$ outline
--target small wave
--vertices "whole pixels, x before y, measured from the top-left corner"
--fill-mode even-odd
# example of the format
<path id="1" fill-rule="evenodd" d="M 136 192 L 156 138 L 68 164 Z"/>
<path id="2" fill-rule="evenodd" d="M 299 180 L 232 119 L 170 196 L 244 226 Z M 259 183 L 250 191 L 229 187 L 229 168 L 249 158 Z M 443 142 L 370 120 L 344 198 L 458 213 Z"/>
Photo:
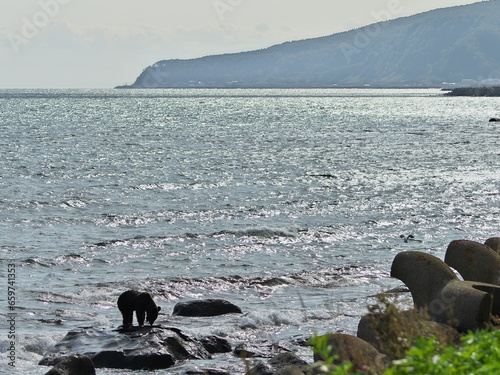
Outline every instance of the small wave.
<path id="1" fill-rule="evenodd" d="M 340 178 L 336 175 L 328 173 L 324 173 L 320 174 L 312 174 L 308 176 L 313 177 L 329 179 L 336 179 Z"/>
<path id="2" fill-rule="evenodd" d="M 75 263 L 86 263 L 92 261 L 89 259 L 84 257 L 79 254 L 75 253 L 71 253 L 71 254 L 62 255 L 55 258 L 54 257 L 54 262 L 58 264 Z"/>
<path id="3" fill-rule="evenodd" d="M 284 229 L 276 229 L 264 227 L 260 227 L 258 228 L 254 228 L 239 230 L 224 230 L 212 233 L 197 233 L 187 232 L 183 234 L 175 236 L 144 236 L 140 235 L 129 238 L 105 240 L 93 243 L 92 246 L 101 247 L 124 245 L 137 242 L 161 242 L 177 238 L 186 239 L 196 239 L 202 237 L 212 237 L 225 236 L 246 237 L 271 238 L 296 238 L 296 231 Z M 120 221 L 120 218 L 115 220 Z"/>
<path id="4" fill-rule="evenodd" d="M 203 295 L 216 294 L 230 292 L 235 290 L 267 294 L 276 292 L 278 290 L 293 287 L 309 288 L 332 289 L 350 284 L 365 284 L 372 278 L 376 278 L 381 276 L 372 274 L 370 268 L 364 268 L 353 265 L 344 267 L 331 268 L 274 276 L 241 276 L 237 275 L 227 276 L 216 276 L 195 278 L 185 277 L 177 277 L 169 279 L 156 279 L 149 282 L 147 289 L 156 295 L 162 295 L 169 300 L 188 296 L 197 297 Z"/>
<path id="5" fill-rule="evenodd" d="M 304 316 L 301 311 L 287 313 L 277 312 L 274 311 L 265 313 L 263 312 L 252 312 L 243 317 L 239 325 L 240 329 L 254 329 L 261 328 L 265 326 L 298 325 L 303 320 Z"/>
<path id="6" fill-rule="evenodd" d="M 130 227 L 141 226 L 153 223 L 159 220 L 157 217 L 140 214 L 135 215 L 133 214 L 121 215 L 105 214 L 100 218 L 94 222 L 99 226 L 109 227 L 113 228 L 120 227 Z"/>
<path id="7" fill-rule="evenodd" d="M 268 277 L 258 278 L 253 280 L 249 282 L 249 285 L 257 285 L 271 287 L 285 286 L 288 285 L 293 284 L 294 280 L 291 278 L 285 276 L 283 277 Z"/>
<path id="8" fill-rule="evenodd" d="M 259 227 L 257 228 L 252 228 L 240 230 L 225 230 L 215 233 L 215 235 L 232 235 L 240 237 L 261 237 L 265 238 L 282 237 L 296 237 L 296 233 L 289 230 L 283 229 L 279 229 L 264 227 Z"/>
<path id="9" fill-rule="evenodd" d="M 106 240 L 92 244 L 92 246 L 101 247 L 113 246 L 124 245 L 130 244 L 132 242 L 136 242 L 140 241 L 141 242 L 153 240 L 156 241 L 160 240 L 161 241 L 169 239 L 171 237 L 161 236 L 151 236 L 147 237 L 147 236 L 138 235 L 132 238 L 118 239 Z"/>
<path id="10" fill-rule="evenodd" d="M 63 208 L 82 208 L 88 205 L 83 201 L 76 199 L 71 199 L 63 202 L 62 202 L 60 206 Z"/>
<path id="11" fill-rule="evenodd" d="M 44 355 L 52 346 L 56 344 L 57 340 L 54 338 L 42 336 L 37 336 L 35 337 L 24 337 L 22 341 L 24 343 L 22 347 L 25 351 L 39 355 Z"/>
<path id="12" fill-rule="evenodd" d="M 44 267 L 49 268 L 54 264 L 47 263 L 43 261 L 40 260 L 40 258 L 27 258 L 29 259 L 25 259 L 23 262 L 29 265 L 38 265 Z"/>
<path id="13" fill-rule="evenodd" d="M 163 182 L 165 183 L 154 183 L 140 184 L 132 189 L 144 191 L 151 190 L 159 190 L 168 191 L 177 190 L 182 188 L 182 186 L 177 184 Z"/>

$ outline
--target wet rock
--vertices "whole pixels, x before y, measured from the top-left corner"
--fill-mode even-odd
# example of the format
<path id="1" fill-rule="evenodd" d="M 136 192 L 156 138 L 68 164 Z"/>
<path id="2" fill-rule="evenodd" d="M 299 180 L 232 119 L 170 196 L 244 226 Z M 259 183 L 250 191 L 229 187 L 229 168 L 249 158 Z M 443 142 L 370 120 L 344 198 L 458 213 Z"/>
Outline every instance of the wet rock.
<path id="1" fill-rule="evenodd" d="M 90 358 L 84 355 L 75 354 L 71 355 L 59 362 L 48 372 L 44 375 L 94 375 L 96 374 L 94 365 Z"/>
<path id="2" fill-rule="evenodd" d="M 377 349 L 367 342 L 357 337 L 344 334 L 330 334 L 328 337 L 328 344 L 332 346 L 332 351 L 330 354 L 338 356 L 338 359 L 334 361 L 334 364 L 340 364 L 348 362 L 352 362 L 354 371 L 370 371 L 376 373 L 380 373 L 387 369 L 389 363 L 384 355 L 380 353 Z M 322 361 L 326 359 L 322 355 L 315 353 L 314 358 L 315 361 Z"/>
<path id="3" fill-rule="evenodd" d="M 224 370 L 216 369 L 198 369 L 194 370 L 190 370 L 185 373 L 185 375 L 230 375 L 230 373 Z"/>
<path id="4" fill-rule="evenodd" d="M 301 368 L 297 366 L 292 365 L 290 366 L 286 366 L 276 372 L 274 375 L 304 375 L 305 373 Z"/>
<path id="5" fill-rule="evenodd" d="M 490 238 L 485 241 L 485 245 L 493 249 L 496 253 L 500 254 L 500 237 L 492 237 L 494 238 Z"/>
<path id="6" fill-rule="evenodd" d="M 200 300 L 181 302 L 174 306 L 173 315 L 193 317 L 204 317 L 215 316 L 232 313 L 237 313 L 241 314 L 242 310 L 237 306 L 226 300 L 220 299 L 203 299 L 205 300 Z"/>
<path id="7" fill-rule="evenodd" d="M 273 356 L 270 354 L 265 354 L 259 351 L 255 348 L 249 349 L 247 345 L 243 344 L 236 347 L 235 354 L 242 358 L 253 358 L 258 357 L 262 358 L 266 357 L 270 357 L 271 359 L 267 361 L 259 361 L 249 370 L 249 375 L 274 375 L 279 374 L 284 375 L 288 374 L 292 375 L 297 373 L 304 374 L 309 365 L 307 362 L 300 358 L 295 354 L 291 352 L 283 352 Z M 279 347 L 273 346 L 275 350 L 285 350 Z"/>
<path id="8" fill-rule="evenodd" d="M 237 357 L 245 359 L 245 358 L 262 357 L 269 357 L 269 355 L 268 355 L 262 351 L 257 347 L 247 344 L 243 343 L 236 346 L 233 352 Z"/>
<path id="9" fill-rule="evenodd" d="M 406 251 L 396 255 L 391 267 L 391 276 L 403 281 L 410 290 L 416 308 L 424 310 L 431 318 L 439 322 L 452 325 L 460 331 L 474 330 L 483 328 L 492 318 L 493 297 L 499 293 L 500 287 L 492 284 L 472 281 L 460 281 L 448 265 L 436 257 L 426 253 L 417 251 Z"/>
<path id="10" fill-rule="evenodd" d="M 303 375 L 307 371 L 309 364 L 305 361 L 293 353 L 289 352 L 285 353 L 281 353 L 277 355 L 269 361 L 269 365 L 274 369 L 276 375 Z"/>
<path id="11" fill-rule="evenodd" d="M 101 331 L 93 329 L 83 329 L 70 332 L 43 357 L 39 364 L 48 366 L 54 365 L 72 354 L 80 354 L 88 356 L 97 368 L 107 368 L 141 370 L 152 370 L 169 368 L 179 361 L 190 359 L 209 359 L 210 355 L 200 342 L 174 328 L 154 327 L 144 327 L 123 333 L 117 332 Z"/>
<path id="12" fill-rule="evenodd" d="M 274 372 L 272 368 L 269 364 L 263 362 L 259 362 L 248 371 L 249 375 L 274 375 Z"/>
<path id="13" fill-rule="evenodd" d="M 226 340 L 222 338 L 215 336 L 208 336 L 210 337 L 205 337 L 200 339 L 201 343 L 204 347 L 210 354 L 223 353 L 231 352 L 232 349 L 230 343 Z"/>
<path id="14" fill-rule="evenodd" d="M 307 362 L 300 358 L 295 354 L 291 352 L 286 352 L 288 353 L 281 353 L 277 355 L 268 362 L 275 368 L 279 368 L 284 367 L 290 365 L 294 365 L 303 368 L 309 365 L 308 364 Z"/>

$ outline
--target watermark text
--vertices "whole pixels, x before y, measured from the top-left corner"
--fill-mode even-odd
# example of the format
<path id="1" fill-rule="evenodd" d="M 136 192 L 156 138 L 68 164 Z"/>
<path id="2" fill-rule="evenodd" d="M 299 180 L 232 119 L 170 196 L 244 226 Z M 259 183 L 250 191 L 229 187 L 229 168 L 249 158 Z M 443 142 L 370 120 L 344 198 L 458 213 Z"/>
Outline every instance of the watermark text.
<path id="1" fill-rule="evenodd" d="M 7 325 L 8 329 L 7 336 L 7 352 L 8 366 L 14 368 L 16 365 L 16 320 L 17 316 L 16 307 L 16 265 L 13 263 L 8 263 L 7 276 L 7 304 L 8 309 L 7 318 Z"/>
<path id="2" fill-rule="evenodd" d="M 224 21 L 225 17 L 228 12 L 230 13 L 235 12 L 233 11 L 245 1 L 243 0 L 216 0 L 213 2 L 213 6 L 218 16 L 221 21 Z"/>
<path id="3" fill-rule="evenodd" d="M 402 12 L 403 10 L 400 0 L 390 0 L 385 9 L 377 11 L 372 10 L 371 14 L 373 18 L 377 23 L 375 23 L 359 29 L 351 43 L 344 42 L 340 44 L 341 50 L 348 64 L 350 64 L 354 55 L 361 53 L 363 49 L 367 47 L 380 33 L 384 24 L 382 22 L 390 20 Z"/>
<path id="4" fill-rule="evenodd" d="M 28 44 L 29 42 L 40 34 L 60 12 L 62 5 L 66 5 L 73 0 L 39 0 L 38 5 L 40 9 L 30 16 L 22 17 L 21 21 L 22 25 L 20 29 L 16 32 L 11 32 L 8 34 L 8 38 L 15 53 L 19 53 L 21 47 Z"/>

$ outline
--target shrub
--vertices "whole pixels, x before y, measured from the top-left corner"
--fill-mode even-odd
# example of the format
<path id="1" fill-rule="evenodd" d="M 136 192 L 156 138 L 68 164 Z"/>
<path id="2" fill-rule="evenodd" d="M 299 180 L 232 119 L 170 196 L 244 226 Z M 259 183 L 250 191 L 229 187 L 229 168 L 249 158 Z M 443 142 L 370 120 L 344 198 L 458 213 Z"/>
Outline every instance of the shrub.
<path id="1" fill-rule="evenodd" d="M 487 331 L 470 332 L 461 338 L 461 345 L 441 347 L 435 339 L 419 339 L 414 347 L 409 350 L 405 359 L 400 361 L 396 361 L 395 365 L 385 372 L 384 375 L 422 374 L 434 375 L 491 374 L 500 373 L 500 331 Z"/>
<path id="2" fill-rule="evenodd" d="M 377 296 L 377 303 L 368 307 L 370 314 L 362 318 L 365 331 L 361 330 L 362 334 L 366 334 L 367 324 L 371 327 L 371 333 L 366 339 L 382 353 L 386 355 L 391 360 L 396 360 L 404 358 L 408 350 L 413 347 L 419 338 L 428 338 L 435 337 L 441 346 L 446 346 L 454 343 L 458 343 L 458 332 L 451 327 L 431 321 L 427 313 L 422 310 L 414 310 L 402 311 L 397 308 L 395 300 L 391 301 L 387 295 L 382 294 Z"/>

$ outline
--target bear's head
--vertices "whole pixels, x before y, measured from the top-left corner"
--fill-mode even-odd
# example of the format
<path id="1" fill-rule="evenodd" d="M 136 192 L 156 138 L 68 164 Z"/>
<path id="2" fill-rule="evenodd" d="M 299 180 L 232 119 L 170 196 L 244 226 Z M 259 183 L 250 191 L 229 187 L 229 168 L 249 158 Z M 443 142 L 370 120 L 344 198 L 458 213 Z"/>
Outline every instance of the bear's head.
<path id="1" fill-rule="evenodd" d="M 147 321 L 150 323 L 151 327 L 156 319 L 157 319 L 159 311 L 162 309 L 160 308 L 162 307 L 158 306 L 153 309 L 149 311 L 148 312 L 147 317 Z"/>

